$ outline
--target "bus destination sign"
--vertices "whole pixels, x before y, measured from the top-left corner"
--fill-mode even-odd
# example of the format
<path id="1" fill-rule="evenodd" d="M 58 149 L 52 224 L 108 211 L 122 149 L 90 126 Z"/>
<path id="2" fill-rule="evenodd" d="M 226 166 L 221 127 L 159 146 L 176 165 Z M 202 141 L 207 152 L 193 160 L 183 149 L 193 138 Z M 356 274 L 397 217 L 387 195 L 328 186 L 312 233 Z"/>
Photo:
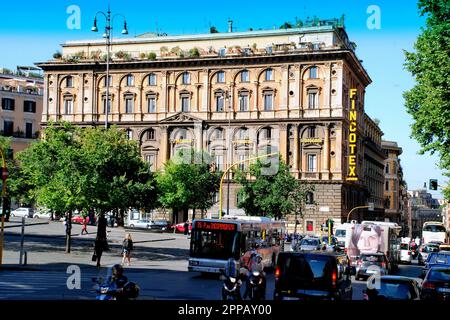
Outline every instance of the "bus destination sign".
<path id="1" fill-rule="evenodd" d="M 237 228 L 236 224 L 225 223 L 215 222 L 200 221 L 196 221 L 196 225 L 194 226 L 198 229 L 207 230 L 211 230 L 230 231 L 235 231 L 238 229 Z"/>

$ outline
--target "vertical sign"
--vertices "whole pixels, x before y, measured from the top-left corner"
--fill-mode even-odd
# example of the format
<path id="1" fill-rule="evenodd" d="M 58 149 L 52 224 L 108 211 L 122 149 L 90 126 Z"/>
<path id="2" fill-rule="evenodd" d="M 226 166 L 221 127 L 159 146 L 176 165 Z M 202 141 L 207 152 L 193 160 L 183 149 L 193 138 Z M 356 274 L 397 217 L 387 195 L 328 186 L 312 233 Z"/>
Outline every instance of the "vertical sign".
<path id="1" fill-rule="evenodd" d="M 358 179 L 356 172 L 357 146 L 357 118 L 356 99 L 357 89 L 350 89 L 350 99 L 351 105 L 349 113 L 349 139 L 348 162 L 348 174 L 346 180 L 349 181 L 357 181 Z"/>

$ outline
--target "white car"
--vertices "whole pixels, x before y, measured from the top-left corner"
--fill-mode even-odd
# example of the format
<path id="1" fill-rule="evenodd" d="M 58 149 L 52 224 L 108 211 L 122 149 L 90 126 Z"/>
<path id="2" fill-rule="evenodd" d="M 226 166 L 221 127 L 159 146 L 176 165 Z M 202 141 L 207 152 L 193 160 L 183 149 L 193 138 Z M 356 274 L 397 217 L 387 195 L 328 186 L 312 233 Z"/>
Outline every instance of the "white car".
<path id="1" fill-rule="evenodd" d="M 20 217 L 33 218 L 33 209 L 31 208 L 19 208 L 12 211 L 11 212 L 11 217 Z"/>
<path id="2" fill-rule="evenodd" d="M 412 260 L 412 254 L 411 252 L 409 243 L 401 243 L 400 246 L 400 262 L 404 263 L 411 264 Z"/>
<path id="3" fill-rule="evenodd" d="M 33 217 L 35 219 L 45 219 L 49 220 L 51 217 L 51 211 L 47 209 L 43 209 L 41 210 L 36 210 L 38 211 L 34 212 Z"/>
<path id="4" fill-rule="evenodd" d="M 150 228 L 152 223 L 150 220 L 144 219 L 142 220 L 130 220 L 128 224 L 129 227 L 132 228 L 137 228 L 148 229 Z"/>

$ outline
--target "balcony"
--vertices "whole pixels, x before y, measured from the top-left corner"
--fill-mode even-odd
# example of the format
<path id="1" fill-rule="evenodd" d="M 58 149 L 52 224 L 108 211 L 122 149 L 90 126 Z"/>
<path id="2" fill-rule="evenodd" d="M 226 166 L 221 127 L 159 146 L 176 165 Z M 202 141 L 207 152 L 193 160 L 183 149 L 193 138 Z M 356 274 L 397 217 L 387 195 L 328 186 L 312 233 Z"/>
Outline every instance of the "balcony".
<path id="1" fill-rule="evenodd" d="M 15 138 L 24 139 L 38 139 L 40 135 L 40 132 L 38 131 L 34 132 L 33 134 L 28 136 L 22 131 L 8 132 L 6 133 L 2 130 L 0 130 L 0 135 L 2 136 Z"/>

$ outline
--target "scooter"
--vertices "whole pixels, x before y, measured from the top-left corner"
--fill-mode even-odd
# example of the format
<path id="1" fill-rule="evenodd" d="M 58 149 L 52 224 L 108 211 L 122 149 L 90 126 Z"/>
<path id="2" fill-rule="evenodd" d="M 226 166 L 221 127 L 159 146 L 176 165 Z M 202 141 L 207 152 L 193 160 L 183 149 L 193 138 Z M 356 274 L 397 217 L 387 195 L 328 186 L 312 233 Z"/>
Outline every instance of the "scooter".
<path id="1" fill-rule="evenodd" d="M 119 288 L 116 281 L 112 281 L 110 275 L 104 281 L 103 278 L 92 278 L 92 281 L 97 285 L 93 288 L 96 293 L 96 300 L 131 300 L 135 299 L 139 296 L 140 288 L 136 283 L 132 282 L 126 282 L 121 289 Z"/>
<path id="2" fill-rule="evenodd" d="M 240 289 L 242 284 L 242 282 L 240 279 L 222 274 L 221 279 L 222 281 L 223 279 L 222 294 L 222 300 L 234 301 L 238 300 L 242 300 Z"/>
<path id="3" fill-rule="evenodd" d="M 250 300 L 255 301 L 265 300 L 265 293 L 266 285 L 265 281 L 266 281 L 264 276 L 261 272 L 257 271 L 253 271 L 250 275 L 248 281 L 248 295 Z"/>

